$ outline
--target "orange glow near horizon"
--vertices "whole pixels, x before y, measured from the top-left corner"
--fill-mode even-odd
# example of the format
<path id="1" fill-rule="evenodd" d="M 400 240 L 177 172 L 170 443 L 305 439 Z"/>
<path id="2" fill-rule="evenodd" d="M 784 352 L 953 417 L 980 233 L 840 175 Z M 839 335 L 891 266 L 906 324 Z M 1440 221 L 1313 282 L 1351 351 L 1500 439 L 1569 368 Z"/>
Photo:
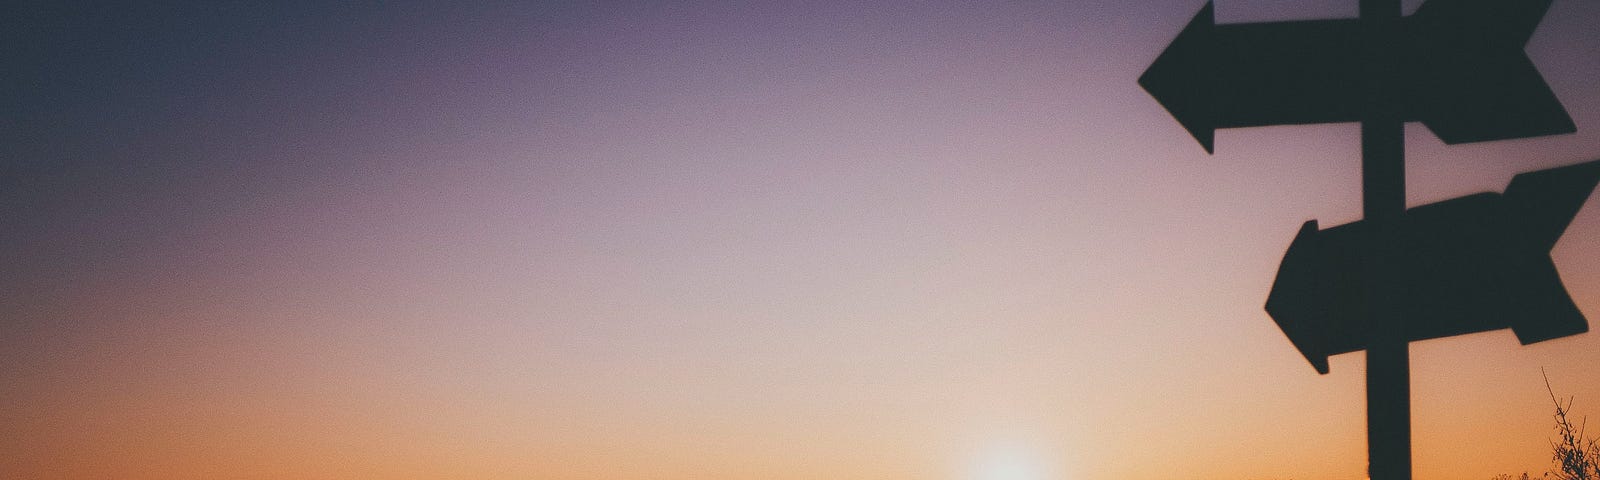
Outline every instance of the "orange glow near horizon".
<path id="1" fill-rule="evenodd" d="M 41 7 L 22 13 L 20 95 L 0 118 L 0 452 L 0 478 L 103 479 L 903 479 L 1348 480 L 1365 478 L 1364 356 L 1333 356 L 1330 375 L 1317 375 L 1261 308 L 1283 253 L 1302 221 L 1339 225 L 1360 217 L 1357 126 L 1349 124 L 1221 130 L 1210 157 L 1134 80 L 1200 5 L 1097 0 L 1001 4 L 492 6 L 450 9 L 415 6 L 222 6 L 152 9 Z M 1593 332 L 1524 347 L 1504 330 L 1411 345 L 1415 480 L 1483 479 L 1548 469 L 1552 409 L 1540 369 L 1581 414 L 1600 417 L 1600 335 Z M 1513 174 L 1600 158 L 1600 2 L 1558 0 L 1527 49 L 1579 126 L 1574 135 L 1446 147 L 1422 125 L 1408 125 L 1408 194 L 1413 206 L 1504 187 Z M 1594 330 L 1600 314 L 1600 200 L 1589 200 L 1554 251 L 1555 265 Z M 1238 2 L 1216 5 L 1222 22 L 1354 14 L 1355 1 Z"/>

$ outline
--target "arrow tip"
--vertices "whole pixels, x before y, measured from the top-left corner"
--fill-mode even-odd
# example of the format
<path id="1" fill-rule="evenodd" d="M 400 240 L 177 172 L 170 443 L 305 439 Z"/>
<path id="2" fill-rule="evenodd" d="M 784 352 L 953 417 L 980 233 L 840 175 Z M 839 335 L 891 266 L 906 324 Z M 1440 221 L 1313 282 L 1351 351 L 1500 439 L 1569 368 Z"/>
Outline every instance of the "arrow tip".
<path id="1" fill-rule="evenodd" d="M 1140 77 L 1138 83 L 1150 94 L 1210 153 L 1214 153 L 1214 133 L 1212 100 L 1210 72 L 1213 47 L 1211 33 L 1215 24 L 1213 3 L 1207 3 Z"/>
<path id="2" fill-rule="evenodd" d="M 1318 270 L 1319 256 L 1316 239 L 1319 229 L 1316 219 L 1304 223 L 1286 252 L 1268 296 L 1265 309 L 1269 315 L 1293 344 L 1321 375 L 1329 373 L 1328 354 L 1323 329 L 1328 323 L 1326 299 L 1321 296 L 1321 286 L 1317 284 L 1319 276 L 1325 273 Z"/>

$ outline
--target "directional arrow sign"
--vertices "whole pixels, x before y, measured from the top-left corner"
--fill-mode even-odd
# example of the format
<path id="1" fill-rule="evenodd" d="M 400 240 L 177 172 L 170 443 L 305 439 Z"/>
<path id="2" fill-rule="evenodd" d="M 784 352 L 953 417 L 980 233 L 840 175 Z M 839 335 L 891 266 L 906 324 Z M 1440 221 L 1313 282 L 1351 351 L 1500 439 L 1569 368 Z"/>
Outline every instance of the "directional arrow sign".
<path id="1" fill-rule="evenodd" d="M 1372 330 L 1369 302 L 1365 302 L 1367 275 L 1364 257 L 1373 251 L 1369 242 L 1385 242 L 1399 249 L 1401 262 L 1390 270 L 1408 295 L 1389 308 L 1400 309 L 1407 342 L 1506 328 L 1512 329 L 1522 345 L 1587 332 L 1587 323 L 1566 292 L 1550 258 L 1551 249 L 1600 180 L 1600 161 L 1517 175 L 1503 194 L 1482 193 L 1409 209 L 1394 230 L 1379 236 L 1366 220 L 1318 231 L 1316 220 L 1305 223 L 1285 255 L 1265 309 L 1291 341 L 1320 373 L 1328 373 L 1328 356 L 1365 349 Z"/>
<path id="2" fill-rule="evenodd" d="M 1211 153 L 1216 128 L 1360 121 L 1385 114 L 1407 121 L 1421 121 L 1445 142 L 1452 144 L 1575 132 L 1575 125 L 1522 50 L 1552 0 L 1431 0 L 1397 25 L 1398 32 L 1375 32 L 1355 19 L 1215 25 L 1213 7 L 1209 2 L 1139 79 L 1139 84 L 1153 96 Z"/>

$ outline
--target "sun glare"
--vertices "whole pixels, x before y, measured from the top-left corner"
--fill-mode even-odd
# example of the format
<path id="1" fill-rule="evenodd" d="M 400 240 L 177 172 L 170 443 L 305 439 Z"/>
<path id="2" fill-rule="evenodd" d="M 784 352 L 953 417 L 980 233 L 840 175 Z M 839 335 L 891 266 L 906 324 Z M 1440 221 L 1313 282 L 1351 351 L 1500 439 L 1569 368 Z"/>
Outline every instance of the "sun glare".
<path id="1" fill-rule="evenodd" d="M 990 449 L 982 454 L 975 462 L 969 480 L 1047 480 L 1044 463 L 1036 453 L 1027 449 L 1012 445 Z"/>

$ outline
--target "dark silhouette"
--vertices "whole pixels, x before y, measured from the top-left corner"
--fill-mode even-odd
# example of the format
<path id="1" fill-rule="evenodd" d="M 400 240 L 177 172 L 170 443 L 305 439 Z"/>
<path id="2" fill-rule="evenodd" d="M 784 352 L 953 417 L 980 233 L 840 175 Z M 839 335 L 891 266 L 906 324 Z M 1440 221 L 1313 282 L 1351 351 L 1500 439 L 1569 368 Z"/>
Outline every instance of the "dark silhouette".
<path id="1" fill-rule="evenodd" d="M 1564 288 L 1548 253 L 1600 181 L 1600 161 L 1517 175 L 1503 194 L 1482 193 L 1409 209 L 1395 228 L 1379 232 L 1366 220 L 1318 231 L 1316 220 L 1306 222 L 1287 251 L 1265 309 L 1319 373 L 1328 373 L 1327 356 L 1363 350 L 1371 333 L 1364 287 L 1369 281 L 1363 261 L 1372 242 L 1390 245 L 1400 252 L 1386 271 L 1393 281 L 1407 286 L 1407 294 L 1389 305 L 1405 319 L 1404 335 L 1407 342 L 1509 328 L 1523 345 L 1585 332 L 1588 324 Z"/>
<path id="2" fill-rule="evenodd" d="M 1539 476 L 1535 477 L 1526 472 L 1518 476 L 1503 474 L 1495 476 L 1492 480 L 1593 480 L 1600 479 L 1600 441 L 1586 435 L 1586 418 L 1576 423 L 1571 420 L 1573 397 L 1567 397 L 1565 404 L 1555 395 L 1546 374 L 1544 380 L 1551 400 L 1555 407 L 1554 419 L 1558 438 L 1550 441 L 1552 452 L 1551 460 L 1555 468 Z"/>
<path id="3" fill-rule="evenodd" d="M 1573 133 L 1576 126 L 1522 50 L 1552 0 L 1431 0 L 1410 17 L 1402 17 L 1400 0 L 1360 0 L 1359 19 L 1217 25 L 1209 2 L 1138 80 L 1209 152 L 1213 152 L 1215 128 L 1360 121 L 1362 135 L 1363 221 L 1319 232 L 1314 222 L 1307 223 L 1291 248 L 1266 308 L 1318 372 L 1326 373 L 1328 354 L 1366 350 L 1370 479 L 1410 480 L 1409 341 L 1511 327 L 1525 343 L 1584 332 L 1588 326 L 1567 297 L 1547 253 L 1594 184 L 1595 163 L 1520 176 L 1503 196 L 1486 193 L 1406 211 L 1403 122 L 1420 120 L 1448 144 Z"/>
<path id="4" fill-rule="evenodd" d="M 1364 27 L 1363 20 L 1349 19 L 1215 25 L 1213 4 L 1207 3 L 1138 81 L 1211 153 L 1215 128 L 1363 121 L 1378 115 L 1393 115 L 1404 121 L 1420 121 L 1447 143 L 1452 144 L 1575 132 L 1575 125 L 1522 50 L 1550 5 L 1551 0 L 1432 0 L 1414 14 L 1377 30 Z M 1380 103 L 1365 100 L 1372 94 L 1384 99 Z"/>
<path id="5" fill-rule="evenodd" d="M 1586 436 L 1586 418 L 1583 423 L 1576 425 L 1570 419 L 1573 398 L 1569 396 L 1565 405 L 1556 397 L 1546 375 L 1545 382 L 1555 408 L 1556 431 L 1560 439 L 1551 441 L 1552 449 L 1552 459 L 1558 468 L 1550 473 L 1554 480 L 1593 480 L 1600 479 L 1600 442 Z"/>

